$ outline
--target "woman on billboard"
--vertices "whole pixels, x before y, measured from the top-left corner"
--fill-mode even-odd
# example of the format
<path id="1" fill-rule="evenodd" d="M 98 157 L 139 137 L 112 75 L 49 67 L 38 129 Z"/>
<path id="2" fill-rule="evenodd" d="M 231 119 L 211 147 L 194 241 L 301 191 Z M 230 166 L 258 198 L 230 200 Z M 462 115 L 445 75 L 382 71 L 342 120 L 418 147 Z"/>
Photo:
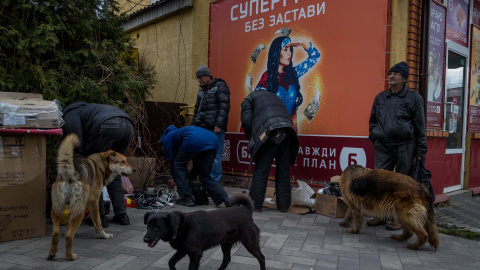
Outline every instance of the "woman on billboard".
<path id="1" fill-rule="evenodd" d="M 314 47 L 312 43 L 298 42 L 292 42 L 289 37 L 283 36 L 274 39 L 271 44 L 269 49 L 267 67 L 267 71 L 265 71 L 255 89 L 256 90 L 266 90 L 277 95 L 282 100 L 292 117 L 295 126 L 297 129 L 296 112 L 303 101 L 303 97 L 300 89 L 299 78 L 312 68 L 318 61 L 320 54 L 318 50 Z M 303 47 L 309 57 L 300 64 L 294 67 L 292 62 L 294 47 Z"/>

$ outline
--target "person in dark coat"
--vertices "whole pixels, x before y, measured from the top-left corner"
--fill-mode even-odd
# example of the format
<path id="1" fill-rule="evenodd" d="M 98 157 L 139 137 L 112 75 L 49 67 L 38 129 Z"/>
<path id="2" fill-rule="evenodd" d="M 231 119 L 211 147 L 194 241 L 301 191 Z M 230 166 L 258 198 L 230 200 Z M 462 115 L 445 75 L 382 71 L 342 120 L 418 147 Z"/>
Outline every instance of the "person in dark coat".
<path id="1" fill-rule="evenodd" d="M 202 127 L 215 133 L 219 141 L 219 145 L 212 169 L 211 176 L 215 181 L 219 182 L 222 176 L 222 158 L 225 135 L 227 128 L 228 120 L 228 116 L 230 109 L 230 93 L 229 88 L 225 81 L 220 78 L 213 78 L 212 74 L 209 68 L 203 65 L 196 70 L 196 76 L 200 85 L 200 89 L 198 93 L 191 125 Z"/>
<path id="2" fill-rule="evenodd" d="M 75 133 L 79 138 L 82 144 L 81 155 L 88 156 L 92 154 L 106 151 L 110 149 L 115 151 L 124 155 L 133 139 L 134 133 L 134 127 L 132 119 L 122 110 L 109 105 L 80 102 L 76 102 L 63 109 L 63 118 L 65 123 L 62 129 L 65 136 L 71 133 Z M 130 223 L 127 213 L 124 198 L 124 191 L 121 184 L 121 177 L 117 176 L 111 183 L 106 186 L 112 203 L 114 214 L 113 221 L 123 225 L 129 225 Z M 102 225 L 104 228 L 108 227 L 108 221 L 106 217 L 105 207 L 102 194 L 99 201 L 99 208 Z"/>
<path id="3" fill-rule="evenodd" d="M 423 97 L 420 94 L 407 88 L 406 85 L 408 81 L 409 71 L 408 65 L 404 62 L 400 62 L 392 67 L 389 71 L 388 76 L 388 81 L 390 88 L 381 92 L 376 96 L 373 104 L 369 121 L 369 139 L 374 143 L 375 153 L 374 169 L 384 169 L 401 173 L 406 175 L 410 175 L 415 161 L 418 160 L 424 161 L 428 150 L 426 142 L 426 128 Z M 374 218 L 366 223 L 370 226 L 376 226 L 384 223 L 384 221 Z M 397 230 L 401 229 L 401 225 L 395 222 L 392 222 L 387 225 L 387 229 L 392 230 Z"/>
<path id="4" fill-rule="evenodd" d="M 241 118 L 242 126 L 249 143 L 248 149 L 251 155 L 250 165 L 255 159 L 255 166 L 249 194 L 254 202 L 254 211 L 261 211 L 265 196 L 269 172 L 275 157 L 276 163 L 275 180 L 276 200 L 277 208 L 281 211 L 287 211 L 291 204 L 290 165 L 294 165 L 298 153 L 299 143 L 291 115 L 280 98 L 274 94 L 264 90 L 258 90 L 249 94 L 243 101 L 241 105 Z"/>
<path id="5" fill-rule="evenodd" d="M 218 140 L 214 133 L 200 127 L 192 126 L 183 127 L 178 129 L 171 124 L 164 132 L 160 140 L 160 144 L 170 163 L 171 173 L 176 184 L 178 193 L 181 198 L 176 201 L 177 204 L 191 207 L 196 206 L 192 195 L 193 191 L 193 187 L 189 177 L 188 165 L 189 161 L 193 160 L 194 171 L 198 171 L 200 182 L 210 196 L 216 206 L 224 203 L 228 208 L 229 197 L 221 185 L 210 177 L 212 165 L 219 147 Z"/>

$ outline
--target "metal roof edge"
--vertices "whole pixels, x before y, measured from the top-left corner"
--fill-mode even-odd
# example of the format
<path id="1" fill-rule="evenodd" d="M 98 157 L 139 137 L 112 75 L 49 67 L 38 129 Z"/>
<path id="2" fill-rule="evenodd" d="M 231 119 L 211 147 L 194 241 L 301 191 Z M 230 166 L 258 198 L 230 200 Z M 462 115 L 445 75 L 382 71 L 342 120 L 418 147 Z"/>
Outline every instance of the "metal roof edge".
<path id="1" fill-rule="evenodd" d="M 139 28 L 143 26 L 167 17 L 178 11 L 188 8 L 193 8 L 193 0 L 161 0 L 149 6 L 139 10 L 129 15 L 127 21 L 123 25 L 123 29 L 128 32 Z"/>

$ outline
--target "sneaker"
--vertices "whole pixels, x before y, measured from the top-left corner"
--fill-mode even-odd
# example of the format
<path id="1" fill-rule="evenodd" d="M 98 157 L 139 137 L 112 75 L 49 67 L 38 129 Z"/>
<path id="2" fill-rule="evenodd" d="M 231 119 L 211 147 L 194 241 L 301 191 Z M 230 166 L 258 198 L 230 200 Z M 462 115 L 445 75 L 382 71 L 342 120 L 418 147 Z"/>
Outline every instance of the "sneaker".
<path id="1" fill-rule="evenodd" d="M 101 216 L 100 219 L 101 219 L 101 223 L 103 228 L 108 228 L 109 225 L 106 216 Z M 85 223 L 90 226 L 93 226 L 93 222 L 91 218 L 87 218 L 86 220 L 85 218 Z"/>
<path id="2" fill-rule="evenodd" d="M 129 225 L 130 223 L 129 218 L 127 214 L 119 214 L 121 215 L 117 215 L 113 217 L 113 222 L 117 223 L 121 225 Z"/>
<path id="3" fill-rule="evenodd" d="M 191 196 L 186 196 L 182 198 L 176 200 L 176 204 L 179 205 L 183 205 L 189 207 L 193 207 L 195 206 L 195 202 L 189 197 Z"/>
<path id="4" fill-rule="evenodd" d="M 367 221 L 367 225 L 370 226 L 377 226 L 385 224 L 386 223 L 382 220 L 378 218 L 372 218 L 371 220 Z"/>

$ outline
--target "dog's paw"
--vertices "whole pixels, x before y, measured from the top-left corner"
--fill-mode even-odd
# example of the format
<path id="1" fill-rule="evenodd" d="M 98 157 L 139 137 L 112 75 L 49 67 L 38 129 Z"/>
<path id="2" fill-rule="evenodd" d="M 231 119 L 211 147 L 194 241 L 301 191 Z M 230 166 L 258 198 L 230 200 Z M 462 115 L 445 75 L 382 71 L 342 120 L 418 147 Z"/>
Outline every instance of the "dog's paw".
<path id="1" fill-rule="evenodd" d="M 53 254 L 49 254 L 47 257 L 47 260 L 53 260 L 55 256 L 55 254 L 51 255 Z"/>
<path id="2" fill-rule="evenodd" d="M 105 233 L 101 236 L 105 239 L 109 239 L 113 238 L 113 234 L 109 234 Z"/>
<path id="3" fill-rule="evenodd" d="M 346 227 L 350 226 L 349 225 L 348 222 L 343 221 L 339 223 L 339 226 Z"/>
<path id="4" fill-rule="evenodd" d="M 409 237 L 407 238 L 402 235 L 404 234 L 392 234 L 391 237 L 392 238 L 396 240 L 405 242 L 406 241 L 410 238 Z"/>
<path id="5" fill-rule="evenodd" d="M 407 244 L 407 248 L 414 250 L 419 250 L 420 247 L 414 243 L 415 244 Z"/>
<path id="6" fill-rule="evenodd" d="M 357 234 L 359 233 L 359 230 L 355 230 L 354 228 L 350 228 L 346 230 L 348 233 Z"/>
<path id="7" fill-rule="evenodd" d="M 70 255 L 72 256 L 68 255 L 67 254 L 66 259 L 69 261 L 73 261 L 77 259 L 77 255 L 75 254 Z"/>

